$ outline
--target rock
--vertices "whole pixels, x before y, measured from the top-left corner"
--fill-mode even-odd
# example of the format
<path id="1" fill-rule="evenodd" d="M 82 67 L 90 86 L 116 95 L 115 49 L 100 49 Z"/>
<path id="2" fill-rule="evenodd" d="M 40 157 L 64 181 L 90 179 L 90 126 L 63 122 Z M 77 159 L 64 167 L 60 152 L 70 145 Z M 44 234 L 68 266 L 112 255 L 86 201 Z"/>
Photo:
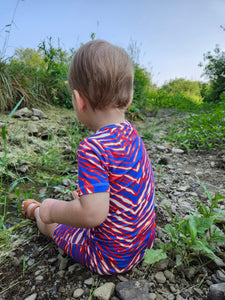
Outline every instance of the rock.
<path id="1" fill-rule="evenodd" d="M 33 121 L 39 121 L 39 118 L 35 116 L 32 116 L 31 119 Z"/>
<path id="2" fill-rule="evenodd" d="M 79 288 L 75 290 L 73 294 L 74 299 L 75 298 L 78 298 L 82 296 L 84 294 L 84 290 L 80 288 Z"/>
<path id="3" fill-rule="evenodd" d="M 33 116 L 38 117 L 40 119 L 42 119 L 44 115 L 44 114 L 41 110 L 32 108 L 33 114 Z"/>
<path id="4" fill-rule="evenodd" d="M 41 275 L 39 275 L 35 278 L 36 282 L 40 282 L 43 281 L 44 277 Z"/>
<path id="5" fill-rule="evenodd" d="M 149 295 L 149 283 L 145 280 L 139 280 L 135 281 L 131 281 L 118 283 L 116 286 L 116 290 L 117 294 L 121 300 L 144 300 L 148 299 Z"/>
<path id="6" fill-rule="evenodd" d="M 38 134 L 38 130 L 37 126 L 33 123 L 30 123 L 27 128 L 29 134 L 37 135 Z"/>
<path id="7" fill-rule="evenodd" d="M 25 107 L 21 109 L 16 111 L 13 115 L 13 117 L 17 118 L 26 117 L 30 117 L 32 116 L 32 112 L 26 107 Z"/>
<path id="8" fill-rule="evenodd" d="M 218 270 L 216 272 L 216 276 L 221 282 L 225 282 L 225 275 L 222 271 Z"/>
<path id="9" fill-rule="evenodd" d="M 165 151 L 166 149 L 166 147 L 162 145 L 157 144 L 156 147 L 157 150 L 161 151 Z"/>
<path id="10" fill-rule="evenodd" d="M 155 293 L 150 293 L 149 296 L 149 300 L 155 300 L 156 298 L 157 297 Z"/>
<path id="11" fill-rule="evenodd" d="M 89 286 L 91 286 L 93 283 L 94 279 L 91 277 L 87 279 L 84 281 L 84 285 L 85 284 Z"/>
<path id="12" fill-rule="evenodd" d="M 31 295 L 23 299 L 26 300 L 35 300 L 37 297 L 37 293 L 35 293 Z"/>
<path id="13" fill-rule="evenodd" d="M 182 186 L 178 187 L 178 191 L 185 192 L 189 190 L 190 190 L 190 186 L 186 185 L 187 186 Z"/>
<path id="14" fill-rule="evenodd" d="M 161 259 L 158 263 L 157 261 L 154 265 L 154 268 L 158 271 L 166 270 L 168 266 L 169 262 L 169 259 L 167 258 L 165 259 Z"/>
<path id="15" fill-rule="evenodd" d="M 111 282 L 108 282 L 99 287 L 94 291 L 93 296 L 100 300 L 109 300 L 112 295 L 114 292 L 115 288 L 115 284 Z"/>
<path id="16" fill-rule="evenodd" d="M 183 154 L 184 152 L 184 150 L 180 149 L 172 148 L 172 153 L 175 154 Z"/>
<path id="17" fill-rule="evenodd" d="M 186 276 L 190 281 L 192 277 L 193 278 L 197 272 L 197 268 L 193 266 L 190 267 L 184 270 L 184 272 Z"/>
<path id="18" fill-rule="evenodd" d="M 170 271 L 169 270 L 165 270 L 164 273 L 165 276 L 170 282 L 175 283 L 175 278 L 174 274 Z"/>
<path id="19" fill-rule="evenodd" d="M 166 277 L 165 277 L 163 272 L 157 272 L 154 277 L 155 277 L 155 278 L 158 283 L 162 283 L 162 284 L 166 282 Z"/>
<path id="20" fill-rule="evenodd" d="M 208 296 L 208 300 L 224 300 L 225 298 L 225 283 L 217 283 L 219 284 L 214 284 L 210 286 L 210 288 Z"/>
<path id="21" fill-rule="evenodd" d="M 62 185 L 66 186 L 67 187 L 72 185 L 72 183 L 70 179 L 63 179 L 62 181 Z"/>

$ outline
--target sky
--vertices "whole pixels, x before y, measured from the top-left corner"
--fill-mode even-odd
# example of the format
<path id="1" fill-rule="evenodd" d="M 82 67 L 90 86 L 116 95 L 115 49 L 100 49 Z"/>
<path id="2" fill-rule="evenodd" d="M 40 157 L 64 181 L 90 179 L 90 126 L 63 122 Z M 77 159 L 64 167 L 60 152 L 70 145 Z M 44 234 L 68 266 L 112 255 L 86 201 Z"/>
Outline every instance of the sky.
<path id="1" fill-rule="evenodd" d="M 80 44 L 90 40 L 91 33 L 95 33 L 95 38 L 106 40 L 127 50 L 130 45 L 136 45 L 139 50 L 138 63 L 152 74 L 152 82 L 159 86 L 176 78 L 184 78 L 188 80 L 206 80 L 202 75 L 204 69 L 198 66 L 203 60 L 203 55 L 209 51 L 213 52 L 217 44 L 224 52 L 225 46 L 225 32 L 220 26 L 225 26 L 225 0 L 0 0 L 0 52 L 2 53 L 6 42 L 5 57 L 12 56 L 16 48 L 32 48 L 37 50 L 39 44 L 48 37 L 52 37 L 53 45 L 57 47 L 59 39 L 62 50 L 77 49 Z M 5 31 L 11 28 L 10 35 Z M 13 20 L 12 27 L 7 26 Z"/>

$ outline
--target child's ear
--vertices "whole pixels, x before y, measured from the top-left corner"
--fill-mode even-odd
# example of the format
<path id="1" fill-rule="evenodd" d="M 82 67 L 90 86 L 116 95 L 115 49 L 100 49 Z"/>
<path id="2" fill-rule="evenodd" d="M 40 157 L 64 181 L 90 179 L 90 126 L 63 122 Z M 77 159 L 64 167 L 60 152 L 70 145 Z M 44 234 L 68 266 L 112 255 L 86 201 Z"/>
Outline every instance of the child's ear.
<path id="1" fill-rule="evenodd" d="M 86 107 L 86 100 L 77 90 L 73 90 L 73 101 L 77 102 L 76 103 L 76 107 L 77 107 L 79 112 L 83 112 Z"/>
<path id="2" fill-rule="evenodd" d="M 131 105 L 133 96 L 132 96 L 126 106 L 126 109 Z"/>

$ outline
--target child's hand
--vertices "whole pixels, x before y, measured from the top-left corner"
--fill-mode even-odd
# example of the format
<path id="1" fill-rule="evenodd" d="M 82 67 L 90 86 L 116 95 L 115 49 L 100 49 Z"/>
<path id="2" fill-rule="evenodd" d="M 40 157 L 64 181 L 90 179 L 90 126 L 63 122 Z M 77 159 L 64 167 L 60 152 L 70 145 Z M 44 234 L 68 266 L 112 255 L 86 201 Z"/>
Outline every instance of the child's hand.
<path id="1" fill-rule="evenodd" d="M 74 199 L 75 199 L 79 198 L 78 193 L 75 191 L 73 191 L 71 192 Z"/>

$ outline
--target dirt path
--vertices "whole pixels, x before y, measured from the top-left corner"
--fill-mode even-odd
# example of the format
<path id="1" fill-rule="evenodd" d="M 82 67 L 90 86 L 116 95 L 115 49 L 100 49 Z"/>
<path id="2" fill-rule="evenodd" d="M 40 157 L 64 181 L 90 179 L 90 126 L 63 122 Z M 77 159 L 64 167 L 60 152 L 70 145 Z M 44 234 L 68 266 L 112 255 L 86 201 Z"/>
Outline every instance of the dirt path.
<path id="1" fill-rule="evenodd" d="M 125 274 L 112 276 L 100 276 L 93 273 L 81 265 L 76 263 L 60 252 L 53 242 L 39 234 L 34 224 L 30 221 L 23 221 L 14 232 L 15 236 L 11 237 L 8 243 L 7 256 L 0 261 L 0 299 L 4 300 L 21 299 L 88 299 L 148 299 L 153 300 L 168 299 L 172 300 L 193 299 L 206 299 L 210 287 L 215 281 L 216 271 L 221 270 L 220 266 L 214 264 L 212 267 L 206 266 L 193 266 L 187 270 L 176 269 L 169 260 L 151 267 L 142 263 L 135 269 Z M 210 152 L 204 151 L 193 151 L 189 153 L 180 151 L 172 146 L 159 140 L 160 136 L 166 133 L 168 126 L 176 117 L 170 112 L 165 112 L 155 118 L 150 118 L 146 123 L 137 123 L 136 126 L 140 131 L 152 128 L 155 137 L 150 141 L 144 139 L 145 144 L 154 168 L 156 187 L 156 209 L 157 241 L 165 239 L 161 229 L 170 220 L 165 210 L 164 203 L 168 206 L 173 213 L 178 213 L 183 217 L 196 207 L 194 201 L 199 199 L 206 201 L 206 196 L 197 179 L 196 174 L 212 195 L 220 191 L 225 195 L 225 149 L 218 149 Z M 145 295 L 137 289 L 138 295 L 143 294 L 143 298 L 135 298 L 135 290 L 131 290 L 133 294 L 128 298 L 121 296 L 126 289 L 125 285 L 119 292 L 119 283 L 125 283 L 131 281 L 147 283 L 148 291 Z M 112 296 L 106 295 L 102 298 L 96 294 L 91 296 L 96 287 L 109 286 L 104 283 L 110 283 Z M 48 126 L 50 126 L 52 115 L 48 120 Z M 54 120 L 52 126 L 56 126 Z"/>

